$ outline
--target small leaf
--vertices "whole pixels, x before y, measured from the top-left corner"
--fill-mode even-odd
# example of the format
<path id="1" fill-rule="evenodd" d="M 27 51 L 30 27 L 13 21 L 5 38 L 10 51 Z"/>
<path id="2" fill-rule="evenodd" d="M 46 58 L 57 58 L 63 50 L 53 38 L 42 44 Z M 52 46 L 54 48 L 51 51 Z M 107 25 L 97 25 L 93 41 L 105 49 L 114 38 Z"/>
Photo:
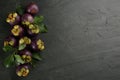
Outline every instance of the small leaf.
<path id="1" fill-rule="evenodd" d="M 20 55 L 14 55 L 16 62 L 19 63 L 24 64 L 25 62 L 23 60 Z"/>
<path id="2" fill-rule="evenodd" d="M 14 62 L 14 58 L 13 54 L 11 55 L 9 55 L 4 61 L 4 63 L 3 63 L 6 68 L 8 68 L 13 65 L 15 61 Z"/>
<path id="3" fill-rule="evenodd" d="M 34 66 L 35 68 L 37 61 L 38 63 L 38 61 L 34 59 L 33 58 L 31 62 L 30 62 L 33 68 Z"/>
<path id="4" fill-rule="evenodd" d="M 22 50 L 25 49 L 26 45 L 27 44 L 23 44 L 19 45 L 19 46 L 18 50 Z"/>
<path id="5" fill-rule="evenodd" d="M 24 12 L 25 12 L 23 7 L 22 6 L 18 6 L 16 9 L 16 12 L 20 15 L 24 14 Z"/>
<path id="6" fill-rule="evenodd" d="M 48 30 L 45 24 L 41 24 L 39 25 L 40 31 L 40 33 L 46 33 Z"/>
<path id="7" fill-rule="evenodd" d="M 13 47 L 8 45 L 9 46 L 4 46 L 3 49 L 4 52 L 13 51 L 16 49 L 14 48 Z"/>
<path id="8" fill-rule="evenodd" d="M 44 16 L 37 16 L 35 17 L 34 18 L 34 22 L 35 24 L 39 24 L 44 20 Z"/>
<path id="9" fill-rule="evenodd" d="M 38 53 L 34 53 L 33 52 L 32 57 L 37 60 L 42 60 L 42 58 L 40 54 Z"/>

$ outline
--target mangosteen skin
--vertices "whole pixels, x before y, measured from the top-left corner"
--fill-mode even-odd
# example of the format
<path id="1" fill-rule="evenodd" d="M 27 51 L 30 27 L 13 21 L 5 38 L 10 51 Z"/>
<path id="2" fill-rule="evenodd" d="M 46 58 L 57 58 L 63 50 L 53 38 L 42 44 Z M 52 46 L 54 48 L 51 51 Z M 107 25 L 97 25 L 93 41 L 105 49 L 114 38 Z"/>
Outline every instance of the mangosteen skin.
<path id="1" fill-rule="evenodd" d="M 32 56 L 32 53 L 29 51 L 25 49 L 21 51 L 20 51 L 19 55 L 25 55 Z"/>
<path id="2" fill-rule="evenodd" d="M 5 41 L 9 41 L 7 42 L 13 41 L 15 43 L 12 45 L 13 47 L 17 46 L 17 42 L 16 38 L 12 36 L 7 36 L 9 37 L 6 37 Z"/>
<path id="3" fill-rule="evenodd" d="M 13 26 L 17 24 L 19 24 L 21 19 L 19 15 L 18 14 L 14 22 L 9 22 L 10 25 Z"/>
<path id="4" fill-rule="evenodd" d="M 29 70 L 30 66 L 28 64 L 21 64 L 16 67 L 16 74 L 18 74 L 18 73 L 23 67 L 25 70 Z M 26 75 L 23 76 L 23 75 L 20 75 L 20 76 L 24 77 L 27 76 L 29 74 L 29 72 Z M 19 75 L 18 76 L 19 76 Z"/>
<path id="5" fill-rule="evenodd" d="M 18 35 L 15 35 L 16 33 L 13 31 L 13 29 L 16 29 L 14 27 L 11 29 L 11 33 L 10 34 L 16 37 L 23 37 L 23 35 L 25 34 L 25 29 L 21 25 L 17 25 L 17 26 L 20 26 L 18 27 L 19 33 Z M 15 25 L 16 26 L 16 25 Z"/>
<path id="6" fill-rule="evenodd" d="M 37 4 L 34 3 L 30 3 L 27 7 L 27 12 L 34 15 L 38 13 L 39 12 L 39 8 L 38 8 Z"/>
<path id="7" fill-rule="evenodd" d="M 20 32 L 19 37 L 24 37 L 22 36 L 26 33 L 25 32 L 24 28 L 20 26 Z"/>
<path id="8" fill-rule="evenodd" d="M 31 50 L 36 51 L 37 52 L 38 50 L 39 52 L 38 47 L 36 43 L 36 40 L 32 41 L 32 42 L 30 46 Z"/>
<path id="9" fill-rule="evenodd" d="M 29 37 L 37 37 L 39 35 L 34 33 L 29 29 L 27 29 L 27 33 Z"/>
<path id="10" fill-rule="evenodd" d="M 33 23 L 34 19 L 32 15 L 28 13 L 27 13 L 23 15 L 21 19 L 22 22 L 26 22 L 27 21 L 31 23 Z"/>

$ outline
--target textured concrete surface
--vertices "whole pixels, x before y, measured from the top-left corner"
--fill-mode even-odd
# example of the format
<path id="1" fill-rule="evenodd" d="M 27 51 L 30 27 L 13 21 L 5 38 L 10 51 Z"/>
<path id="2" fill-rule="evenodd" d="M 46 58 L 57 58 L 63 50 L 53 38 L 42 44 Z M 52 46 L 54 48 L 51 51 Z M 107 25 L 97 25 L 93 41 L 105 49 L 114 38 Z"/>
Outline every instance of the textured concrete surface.
<path id="1" fill-rule="evenodd" d="M 40 14 L 45 16 L 46 20 L 45 22 L 48 26 L 49 31 L 47 34 L 41 35 L 39 36 L 45 41 L 46 45 L 46 49 L 43 53 L 44 60 L 41 62 L 39 62 L 37 66 L 31 72 L 29 76 L 25 78 L 18 78 L 14 72 L 14 68 L 6 69 L 0 64 L 0 80 L 120 80 L 120 0 L 8 0 L 0 0 L 0 46 L 2 46 L 2 43 L 4 39 L 8 34 L 9 29 L 10 29 L 8 25 L 6 25 L 4 21 L 6 16 L 10 11 L 15 9 L 15 7 L 19 4 L 24 4 L 24 5 L 32 1 L 36 2 L 39 6 L 41 9 Z M 1 57 L 0 63 L 2 63 L 2 59 L 7 55 L 2 52 L 2 49 L 0 49 Z"/>

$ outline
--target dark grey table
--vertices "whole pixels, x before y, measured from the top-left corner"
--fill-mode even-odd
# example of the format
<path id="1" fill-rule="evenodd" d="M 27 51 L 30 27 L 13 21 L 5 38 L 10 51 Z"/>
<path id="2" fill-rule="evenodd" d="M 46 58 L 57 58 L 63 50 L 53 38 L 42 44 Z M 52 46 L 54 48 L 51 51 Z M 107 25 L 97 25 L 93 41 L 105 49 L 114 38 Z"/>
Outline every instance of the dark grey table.
<path id="1" fill-rule="evenodd" d="M 6 69 L 5 69 L 2 64 L 3 58 L 7 55 L 4 53 L 0 47 L 0 80 L 120 80 L 120 0 L 0 0 L 0 45 L 2 48 L 4 38 L 9 34 L 9 27 L 4 21 L 8 13 L 9 12 L 15 9 L 15 7 L 19 4 L 26 4 L 32 1 L 36 2 L 39 6 L 41 10 L 40 14 L 45 16 L 46 20 L 45 23 L 47 24 L 49 31 L 47 34 L 40 35 L 40 36 L 45 42 L 46 46 L 46 50 L 44 51 L 43 52 L 43 56 L 44 60 L 43 61 L 38 63 L 36 67 L 31 72 L 29 76 L 25 78 L 21 78 L 17 77 L 14 71 L 14 68 Z"/>

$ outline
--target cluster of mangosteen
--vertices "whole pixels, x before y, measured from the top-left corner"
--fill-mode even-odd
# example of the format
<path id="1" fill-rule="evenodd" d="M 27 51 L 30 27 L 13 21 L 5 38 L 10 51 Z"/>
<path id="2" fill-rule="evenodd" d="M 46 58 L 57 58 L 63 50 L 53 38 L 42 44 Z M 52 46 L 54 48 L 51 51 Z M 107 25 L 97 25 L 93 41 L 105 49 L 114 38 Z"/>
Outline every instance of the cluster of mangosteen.
<path id="1" fill-rule="evenodd" d="M 34 59 L 39 59 L 39 54 L 41 54 L 36 52 L 44 50 L 45 46 L 44 48 L 44 42 L 40 39 L 38 39 L 37 35 L 40 33 L 47 32 L 47 30 L 45 26 L 42 21 L 43 21 L 43 16 L 39 16 L 36 14 L 40 11 L 39 10 L 38 6 L 34 3 L 33 2 L 31 3 L 24 8 L 20 7 L 19 10 L 21 11 L 18 11 L 8 14 L 8 16 L 6 20 L 6 22 L 10 24 L 11 28 L 10 34 L 4 41 L 4 46 L 3 50 L 5 51 L 9 51 L 13 50 L 13 54 L 10 53 L 10 57 L 6 59 L 5 58 L 5 63 L 4 63 L 6 67 L 9 67 L 9 65 L 15 63 L 16 65 L 16 73 L 19 77 L 20 76 L 24 77 L 28 75 L 30 70 L 29 67 L 33 60 Z M 10 64 L 10 60 L 12 60 L 11 62 Z M 14 57 L 13 58 L 13 59 L 10 58 Z M 22 10 L 22 14 L 21 12 Z"/>

